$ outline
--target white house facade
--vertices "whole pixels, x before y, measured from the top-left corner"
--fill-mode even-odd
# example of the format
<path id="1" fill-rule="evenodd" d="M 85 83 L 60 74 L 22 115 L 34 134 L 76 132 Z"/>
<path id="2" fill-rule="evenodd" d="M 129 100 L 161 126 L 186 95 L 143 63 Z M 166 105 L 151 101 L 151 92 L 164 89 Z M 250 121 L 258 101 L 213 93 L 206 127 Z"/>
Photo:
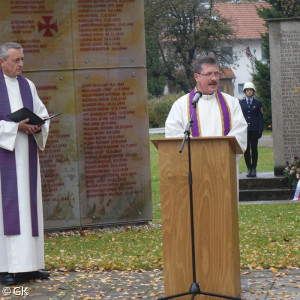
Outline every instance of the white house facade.
<path id="1" fill-rule="evenodd" d="M 246 39 L 239 43 L 234 43 L 233 48 L 233 53 L 237 54 L 238 59 L 237 66 L 233 67 L 233 71 L 236 77 L 234 83 L 233 81 L 233 86 L 234 96 L 238 98 L 244 98 L 243 87 L 244 83 L 247 82 L 252 81 L 252 74 L 254 70 L 253 62 L 252 58 L 254 56 L 259 60 L 264 60 L 262 53 L 263 53 L 262 47 L 261 40 L 246 40 Z M 248 47 L 250 51 L 250 55 L 253 55 L 252 57 L 247 56 L 246 52 Z"/>
<path id="2" fill-rule="evenodd" d="M 242 2 L 238 3 L 215 3 L 214 8 L 218 10 L 221 16 L 227 18 L 233 29 L 235 37 L 232 41 L 232 52 L 233 58 L 236 58 L 232 66 L 232 70 L 235 76 L 232 80 L 232 95 L 237 98 L 244 98 L 243 87 L 244 83 L 247 82 L 252 81 L 252 74 L 254 71 L 253 59 L 254 57 L 259 60 L 264 60 L 261 35 L 267 32 L 267 28 L 265 26 L 265 21 L 258 16 L 256 8 L 258 6 L 270 7 L 270 4 L 263 2 Z"/>

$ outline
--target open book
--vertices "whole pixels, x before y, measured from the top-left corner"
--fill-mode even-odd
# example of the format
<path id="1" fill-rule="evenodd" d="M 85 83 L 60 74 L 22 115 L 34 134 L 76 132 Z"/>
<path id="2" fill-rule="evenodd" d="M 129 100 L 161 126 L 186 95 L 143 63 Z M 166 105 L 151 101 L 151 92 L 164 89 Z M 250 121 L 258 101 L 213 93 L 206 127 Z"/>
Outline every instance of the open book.
<path id="1" fill-rule="evenodd" d="M 37 115 L 28 109 L 24 107 L 6 116 L 10 119 L 15 122 L 19 122 L 23 120 L 28 118 L 30 119 L 28 123 L 26 124 L 35 125 L 39 125 L 45 123 L 45 121 L 46 121 L 55 117 L 62 114 L 62 113 L 55 114 L 44 119 L 41 118 Z"/>

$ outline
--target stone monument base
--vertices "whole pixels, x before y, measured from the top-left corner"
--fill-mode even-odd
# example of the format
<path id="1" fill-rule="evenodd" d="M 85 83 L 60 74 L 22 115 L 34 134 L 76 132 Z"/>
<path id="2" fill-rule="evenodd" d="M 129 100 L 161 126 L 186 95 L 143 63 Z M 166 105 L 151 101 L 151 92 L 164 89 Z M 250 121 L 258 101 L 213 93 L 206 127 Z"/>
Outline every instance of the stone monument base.
<path id="1" fill-rule="evenodd" d="M 272 172 L 258 172 L 256 178 L 250 178 L 246 177 L 246 173 L 241 173 L 239 177 L 239 201 L 256 201 L 279 200 L 292 200 L 295 192 L 293 189 L 287 187 L 283 181 L 283 176 L 277 176 Z"/>

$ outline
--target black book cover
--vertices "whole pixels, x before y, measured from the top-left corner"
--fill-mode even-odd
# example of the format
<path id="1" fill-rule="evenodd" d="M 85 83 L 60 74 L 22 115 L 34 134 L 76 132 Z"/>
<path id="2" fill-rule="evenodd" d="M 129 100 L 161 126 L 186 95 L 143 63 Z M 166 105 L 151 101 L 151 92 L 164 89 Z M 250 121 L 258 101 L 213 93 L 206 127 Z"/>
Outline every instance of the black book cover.
<path id="1" fill-rule="evenodd" d="M 26 124 L 34 125 L 38 125 L 42 124 L 46 121 L 61 114 L 61 113 L 56 114 L 49 117 L 45 119 L 40 118 L 40 117 L 28 109 L 24 107 L 6 116 L 8 117 L 8 118 L 17 123 L 23 120 L 28 118 L 30 119 L 28 123 Z"/>

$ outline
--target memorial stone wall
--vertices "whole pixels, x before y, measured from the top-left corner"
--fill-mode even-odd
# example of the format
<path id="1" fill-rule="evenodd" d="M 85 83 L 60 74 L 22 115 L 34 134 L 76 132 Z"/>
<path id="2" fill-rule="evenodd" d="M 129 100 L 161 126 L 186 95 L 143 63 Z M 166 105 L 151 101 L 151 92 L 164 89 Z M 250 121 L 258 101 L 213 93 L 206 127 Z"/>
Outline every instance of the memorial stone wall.
<path id="1" fill-rule="evenodd" d="M 40 152 L 40 159 L 43 195 L 45 229 L 57 229 L 84 226 L 148 221 L 152 219 L 151 186 L 146 83 L 144 23 L 144 12 L 143 1 L 137 0 L 0 0 L 0 12 L 1 44 L 8 41 L 20 43 L 24 49 L 24 75 L 35 83 L 39 96 L 48 109 L 49 114 L 62 112 L 61 116 L 51 120 L 50 133 L 45 151 Z"/>
<path id="2" fill-rule="evenodd" d="M 285 19 L 269 20 L 270 52 L 271 93 L 272 111 L 272 120 L 274 149 L 274 171 L 275 175 L 281 175 L 286 164 L 286 161 L 292 162 L 295 156 L 300 156 L 300 117 L 300 107 L 299 103 L 300 95 L 300 18 L 296 19 Z"/>

